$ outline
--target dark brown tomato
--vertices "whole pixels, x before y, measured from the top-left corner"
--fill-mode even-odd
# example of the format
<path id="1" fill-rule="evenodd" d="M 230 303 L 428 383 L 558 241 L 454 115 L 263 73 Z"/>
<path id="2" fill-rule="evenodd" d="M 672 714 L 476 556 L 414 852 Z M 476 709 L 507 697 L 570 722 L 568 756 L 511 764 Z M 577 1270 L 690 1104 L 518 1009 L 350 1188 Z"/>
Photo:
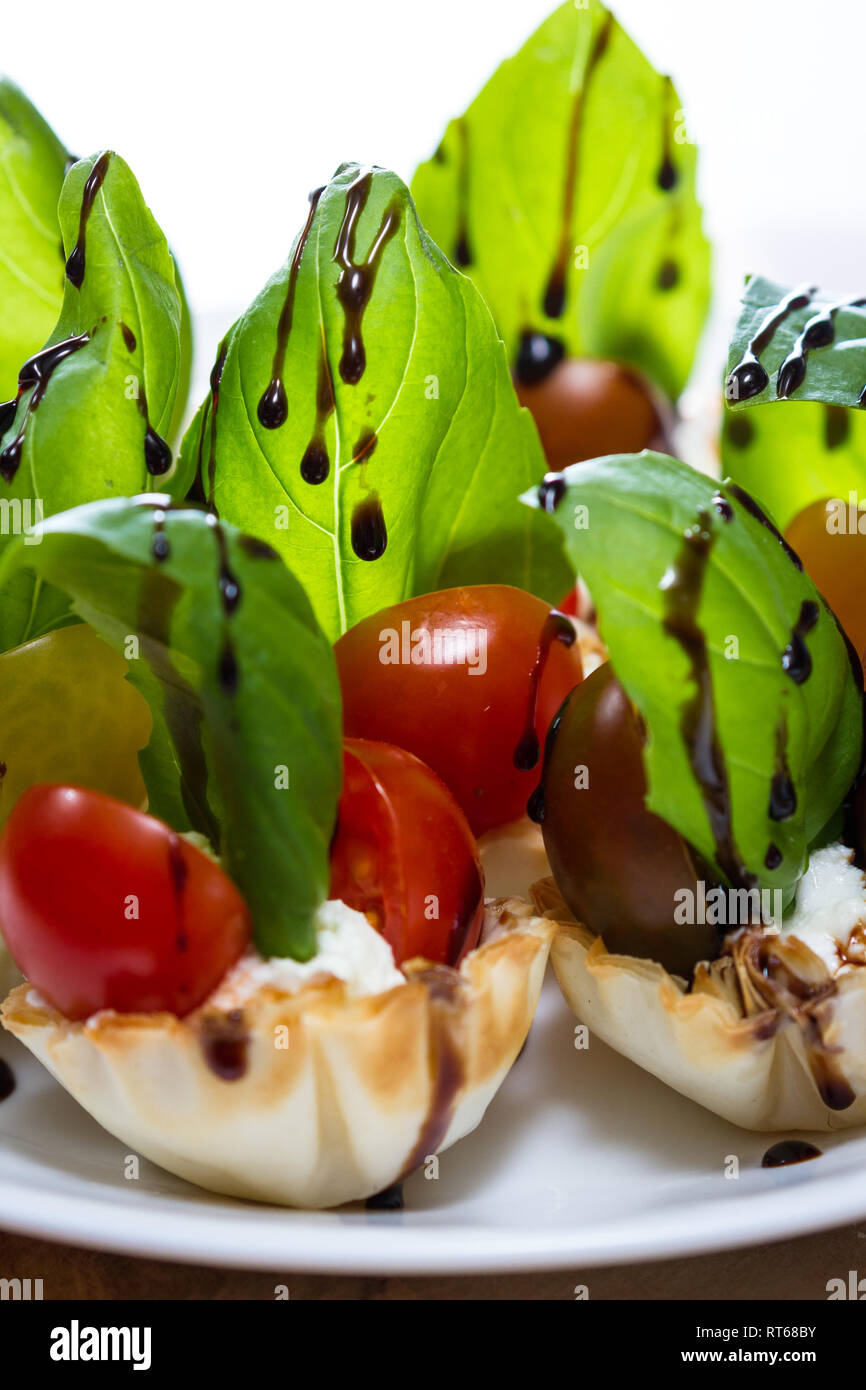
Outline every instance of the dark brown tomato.
<path id="1" fill-rule="evenodd" d="M 672 413 L 664 399 L 638 371 L 612 361 L 587 358 L 566 358 L 537 384 L 515 384 L 519 400 L 533 414 L 550 469 L 559 470 L 575 462 L 609 454 L 638 452 L 646 448 L 668 452 Z"/>
<path id="2" fill-rule="evenodd" d="M 684 889 L 697 893 L 698 862 L 684 840 L 664 821 L 645 807 L 646 782 L 641 752 L 642 738 L 637 715 L 608 663 L 597 669 L 569 695 L 552 729 L 546 754 L 541 798 L 544 843 L 556 882 L 567 904 L 578 919 L 601 937 L 610 952 L 654 959 L 673 972 L 687 977 L 697 962 L 717 955 L 718 941 L 715 927 L 676 923 L 677 893 Z"/>

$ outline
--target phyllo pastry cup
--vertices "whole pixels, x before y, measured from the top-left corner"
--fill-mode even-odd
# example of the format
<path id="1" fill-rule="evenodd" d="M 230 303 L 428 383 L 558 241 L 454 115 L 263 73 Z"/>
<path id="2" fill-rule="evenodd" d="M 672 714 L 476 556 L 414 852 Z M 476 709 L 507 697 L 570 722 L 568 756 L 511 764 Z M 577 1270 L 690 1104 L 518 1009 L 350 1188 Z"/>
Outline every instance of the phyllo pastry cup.
<path id="1" fill-rule="evenodd" d="M 608 952 L 602 940 L 574 919 L 551 877 L 532 886 L 536 908 L 558 924 L 551 957 L 557 980 L 574 1013 L 598 1038 L 686 1096 L 733 1123 L 752 1130 L 833 1130 L 866 1123 L 866 965 L 850 959 L 834 972 L 803 940 L 758 928 L 744 928 L 730 940 L 730 953 L 697 966 L 691 986 L 653 961 Z"/>
<path id="2" fill-rule="evenodd" d="M 522 900 L 488 902 L 482 943 L 455 969 L 418 960 L 404 964 L 405 981 L 379 993 L 352 997 L 344 980 L 317 975 L 294 993 L 263 984 L 234 1008 L 230 988 L 221 986 L 202 1007 L 187 1016 L 99 1013 L 82 1023 L 67 1021 L 25 984 L 14 989 L 2 1006 L 2 1024 L 26 1045 L 81 1105 L 133 1151 L 201 1187 L 231 1196 L 319 1209 L 377 1194 L 476 1127 L 523 1045 L 533 1017 L 555 928 Z"/>

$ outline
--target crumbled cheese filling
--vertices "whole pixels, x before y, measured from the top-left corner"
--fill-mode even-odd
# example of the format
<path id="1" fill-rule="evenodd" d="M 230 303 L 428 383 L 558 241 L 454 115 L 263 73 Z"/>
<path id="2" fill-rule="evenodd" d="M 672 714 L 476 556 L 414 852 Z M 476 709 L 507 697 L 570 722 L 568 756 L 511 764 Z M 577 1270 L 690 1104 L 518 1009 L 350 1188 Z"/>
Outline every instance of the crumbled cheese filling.
<path id="1" fill-rule="evenodd" d="M 858 928 L 866 928 L 866 876 L 853 863 L 853 851 L 839 842 L 811 854 L 809 866 L 798 887 L 795 910 L 781 925 L 782 934 L 798 937 L 824 961 L 831 973 L 836 973 L 845 962 L 845 955 L 852 933 Z"/>
<path id="2" fill-rule="evenodd" d="M 318 909 L 315 919 L 317 949 L 315 955 L 304 963 L 288 957 L 263 958 L 254 948 L 249 949 L 226 975 L 207 1002 L 208 1006 L 224 1009 L 237 1006 L 263 986 L 271 986 L 289 993 L 297 992 L 316 977 L 333 976 L 345 982 L 350 998 L 381 993 L 405 982 L 405 978 L 395 964 L 391 947 L 362 914 L 337 900 L 328 900 Z"/>

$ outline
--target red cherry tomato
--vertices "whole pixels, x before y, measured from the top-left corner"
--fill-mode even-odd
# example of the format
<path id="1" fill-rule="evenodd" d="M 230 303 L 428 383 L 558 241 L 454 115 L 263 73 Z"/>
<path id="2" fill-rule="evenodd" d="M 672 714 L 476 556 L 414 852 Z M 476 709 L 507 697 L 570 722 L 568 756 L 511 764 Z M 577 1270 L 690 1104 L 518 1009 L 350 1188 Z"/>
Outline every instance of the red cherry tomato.
<path id="1" fill-rule="evenodd" d="M 344 777 L 336 830 L 331 849 L 331 896 L 362 912 L 372 913 L 398 964 L 417 955 L 438 963 L 454 965 L 477 944 L 482 922 L 484 884 L 477 848 L 466 819 L 444 783 L 416 757 L 400 748 L 362 740 L 347 740 L 344 745 Z"/>
<path id="2" fill-rule="evenodd" d="M 250 935 L 250 915 L 237 889 L 217 864 L 160 821 L 102 793 L 70 787 L 40 785 L 26 791 L 13 809 L 0 840 L 0 928 L 17 965 L 42 995 L 69 1019 L 82 1019 L 103 1008 L 127 1012 L 169 1011 L 181 1016 L 200 1004 L 242 953 Z"/>
<path id="3" fill-rule="evenodd" d="M 345 735 L 391 743 L 408 750 L 428 764 L 453 792 L 476 835 L 521 816 L 538 781 L 540 753 L 549 724 L 567 694 L 583 677 L 573 624 L 538 598 L 510 586 L 484 585 L 440 591 L 396 604 L 362 621 L 339 639 L 334 648 L 342 687 Z"/>

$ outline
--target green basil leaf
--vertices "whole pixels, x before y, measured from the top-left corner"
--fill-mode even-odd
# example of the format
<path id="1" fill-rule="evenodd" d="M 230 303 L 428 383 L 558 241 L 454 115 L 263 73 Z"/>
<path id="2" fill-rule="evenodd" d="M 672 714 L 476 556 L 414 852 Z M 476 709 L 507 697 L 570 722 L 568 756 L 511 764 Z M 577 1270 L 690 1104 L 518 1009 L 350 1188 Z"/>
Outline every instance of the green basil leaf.
<path id="1" fill-rule="evenodd" d="M 151 484 L 154 477 L 173 495 L 184 496 L 191 478 L 172 458 L 167 442 L 183 370 L 182 335 L 183 308 L 171 254 L 128 166 L 116 155 L 108 152 L 74 164 L 64 182 L 58 212 L 67 256 L 67 276 L 60 316 L 44 350 L 19 369 L 19 397 L 0 409 L 0 497 L 5 503 L 0 548 L 15 530 L 35 529 L 39 514 L 48 516 L 98 497 L 127 496 Z M 0 612 L 0 645 L 7 649 L 56 625 L 62 611 L 57 596 L 44 593 L 29 575 L 21 574 L 11 582 Z"/>
<path id="2" fill-rule="evenodd" d="M 860 498 L 866 494 L 866 414 L 839 405 L 805 401 L 793 409 L 778 409 L 774 403 L 758 405 L 749 410 L 725 411 L 721 443 L 723 470 L 759 499 L 783 530 L 801 510 L 821 498 L 840 498 L 846 501 L 852 491 Z"/>
<path id="3" fill-rule="evenodd" d="M 500 341 L 485 305 L 469 280 L 456 273 L 419 224 L 408 190 L 392 172 L 348 165 L 313 199 L 306 227 L 294 244 L 292 255 L 225 338 L 212 377 L 212 390 L 183 442 L 184 474 L 197 465 L 203 494 L 226 519 L 274 543 L 306 588 L 319 621 L 332 639 L 370 613 L 416 593 L 481 581 L 514 583 L 555 602 L 573 581 L 557 541 L 517 501 L 519 493 L 544 471 L 544 459 L 533 421 L 517 404 Z"/>
<path id="4" fill-rule="evenodd" d="M 615 671 L 648 726 L 645 760 L 649 789 L 647 803 L 737 887 L 752 874 L 762 884 L 791 892 L 804 867 L 808 845 L 840 806 L 859 768 L 862 742 L 862 686 L 853 675 L 852 657 L 829 609 L 768 520 L 745 493 L 729 482 L 720 485 L 666 455 L 648 454 L 610 456 L 573 467 L 523 499 L 535 507 L 546 503 L 566 539 L 567 550 L 592 591 Z"/>
<path id="5" fill-rule="evenodd" d="M 341 781 L 341 706 L 334 657 L 301 587 L 274 552 L 197 508 L 172 505 L 169 496 L 153 495 L 92 503 L 46 520 L 40 545 L 28 548 L 18 537 L 0 558 L 0 585 L 19 570 L 34 570 L 42 580 L 69 595 L 76 613 L 130 660 L 129 678 L 149 702 L 154 722 L 152 757 L 141 760 L 152 810 L 181 829 L 194 828 L 211 838 L 250 906 L 261 953 L 307 959 L 315 952 L 313 914 L 329 890 L 328 854 Z"/>
<path id="6" fill-rule="evenodd" d="M 722 452 L 725 469 L 769 508 L 782 528 L 803 508 L 823 497 L 842 497 L 866 491 L 866 416 L 855 409 L 866 397 L 866 299 L 823 296 L 805 286 L 792 289 L 761 277 L 752 277 L 747 284 L 729 352 L 725 391 L 728 406 L 722 433 Z M 785 400 L 799 405 L 796 411 L 769 408 Z"/>
<path id="7" fill-rule="evenodd" d="M 62 143 L 17 86 L 6 78 L 0 81 L 0 391 L 13 390 L 20 364 L 42 345 L 56 322 L 63 297 L 64 263 L 57 209 L 68 157 Z"/>
<path id="8" fill-rule="evenodd" d="M 675 399 L 685 383 L 708 308 L 710 255 L 695 191 L 696 151 L 688 141 L 680 100 L 669 77 L 657 73 L 599 0 L 577 7 L 569 0 L 550 16 L 514 57 L 503 63 L 462 116 L 450 124 L 433 158 L 419 167 L 411 185 L 420 216 L 439 245 L 474 279 L 492 312 L 512 362 L 519 371 L 527 353 L 531 362 L 543 334 L 568 354 L 616 358 L 640 367 Z"/>

